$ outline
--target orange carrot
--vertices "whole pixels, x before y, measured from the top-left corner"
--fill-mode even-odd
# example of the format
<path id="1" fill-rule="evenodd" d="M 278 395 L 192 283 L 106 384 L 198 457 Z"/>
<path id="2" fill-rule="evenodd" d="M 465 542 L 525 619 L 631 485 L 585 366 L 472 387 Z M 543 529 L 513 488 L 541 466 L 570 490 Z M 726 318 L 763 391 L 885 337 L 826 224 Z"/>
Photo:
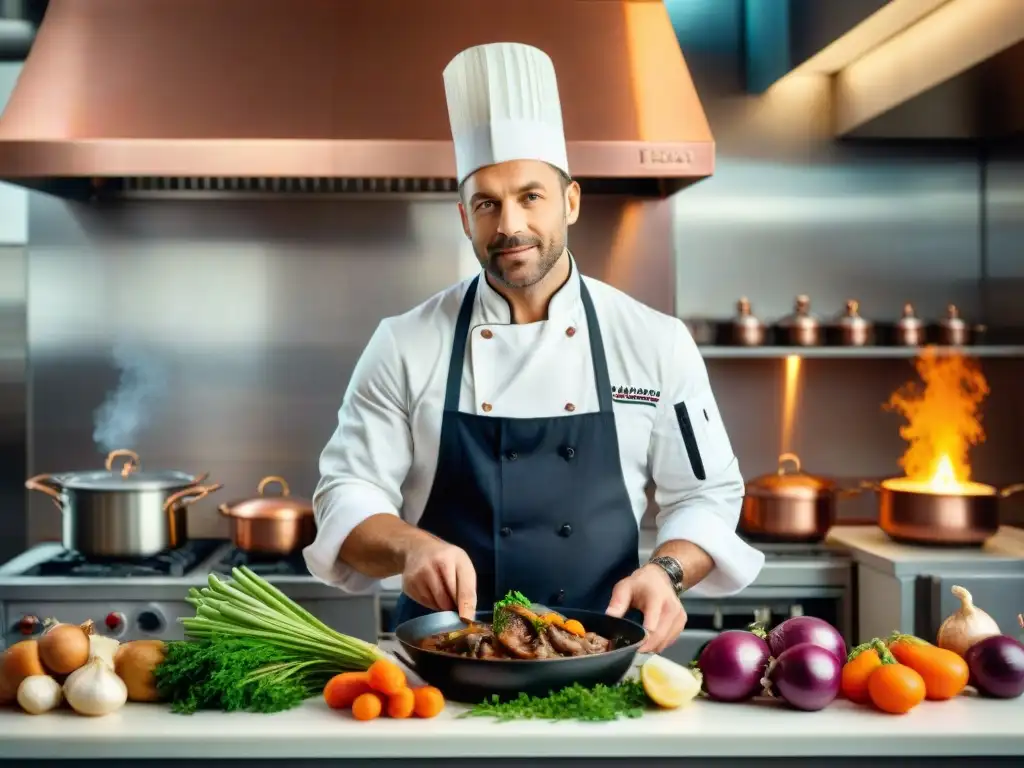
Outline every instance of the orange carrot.
<path id="1" fill-rule="evenodd" d="M 323 690 L 324 700 L 331 709 L 344 709 L 350 707 L 359 696 L 371 691 L 368 674 L 364 672 L 346 672 L 335 675 L 326 685 Z"/>
<path id="2" fill-rule="evenodd" d="M 898 662 L 881 641 L 875 641 L 874 646 L 881 660 L 881 665 L 876 668 L 868 680 L 868 691 L 871 701 L 878 709 L 891 714 L 905 714 L 923 701 L 926 694 L 925 682 L 921 675 L 913 669 Z"/>
<path id="3" fill-rule="evenodd" d="M 445 703 L 442 693 L 436 687 L 428 686 L 424 686 L 413 689 L 415 699 L 414 710 L 416 716 L 422 718 L 432 718 L 436 716 L 444 709 Z"/>
<path id="4" fill-rule="evenodd" d="M 369 684 L 373 690 L 388 696 L 393 695 L 407 686 L 406 676 L 403 671 L 396 663 L 386 659 L 379 659 L 372 664 L 368 670 Z"/>
<path id="5" fill-rule="evenodd" d="M 414 712 L 415 706 L 415 695 L 412 689 L 404 688 L 394 694 L 388 697 L 387 709 L 387 713 L 390 718 L 402 719 L 411 717 Z"/>
<path id="6" fill-rule="evenodd" d="M 888 648 L 897 661 L 915 670 L 925 681 L 926 695 L 929 700 L 948 700 L 960 694 L 967 685 L 969 677 L 969 669 L 965 660 L 954 652 L 931 644 L 917 637 L 897 634 L 890 638 Z"/>
<path id="7" fill-rule="evenodd" d="M 565 622 L 562 628 L 572 634 L 581 637 L 585 636 L 585 630 L 581 622 L 574 619 L 570 619 Z"/>
<path id="8" fill-rule="evenodd" d="M 871 676 L 882 663 L 880 656 L 871 643 L 866 643 L 853 649 L 848 656 L 848 660 L 843 666 L 841 676 L 841 689 L 846 698 L 854 702 L 862 704 L 870 703 L 870 696 L 868 690 L 868 683 Z"/>
<path id="9" fill-rule="evenodd" d="M 352 706 L 352 712 L 353 716 L 356 720 L 365 721 L 371 720 L 380 716 L 383 706 L 381 699 L 377 694 L 371 692 L 362 694 L 355 699 Z"/>

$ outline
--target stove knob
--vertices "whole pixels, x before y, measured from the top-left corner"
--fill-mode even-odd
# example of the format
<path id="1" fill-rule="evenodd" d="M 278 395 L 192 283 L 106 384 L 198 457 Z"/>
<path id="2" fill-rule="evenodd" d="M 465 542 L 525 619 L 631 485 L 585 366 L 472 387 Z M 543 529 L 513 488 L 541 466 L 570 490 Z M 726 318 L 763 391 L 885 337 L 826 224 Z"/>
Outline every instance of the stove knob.
<path id="1" fill-rule="evenodd" d="M 42 628 L 42 623 L 36 616 L 28 615 L 24 615 L 17 624 L 17 630 L 21 635 L 30 636 L 39 632 Z"/>
<path id="2" fill-rule="evenodd" d="M 124 630 L 125 624 L 125 617 L 123 613 L 117 612 L 111 612 L 106 617 L 104 621 L 106 627 L 113 633 L 117 634 Z"/>
<path id="3" fill-rule="evenodd" d="M 137 622 L 139 629 L 147 633 L 154 633 L 163 628 L 164 622 L 162 617 L 155 611 L 144 611 L 138 615 Z"/>

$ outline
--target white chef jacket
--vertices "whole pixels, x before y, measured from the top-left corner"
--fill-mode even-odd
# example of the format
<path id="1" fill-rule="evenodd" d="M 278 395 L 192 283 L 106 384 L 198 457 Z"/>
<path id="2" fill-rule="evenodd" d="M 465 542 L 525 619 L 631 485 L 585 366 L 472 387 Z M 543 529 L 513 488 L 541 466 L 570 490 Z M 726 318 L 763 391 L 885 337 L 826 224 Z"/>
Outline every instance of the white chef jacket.
<path id="1" fill-rule="evenodd" d="M 715 568 L 688 593 L 712 598 L 734 594 L 753 582 L 763 566 L 764 555 L 738 537 L 736 531 L 745 487 L 711 388 L 704 361 L 686 326 L 679 319 L 657 312 L 606 284 L 580 274 L 573 261 L 570 278 L 550 300 L 547 321 L 511 325 L 509 304 L 480 274 L 467 341 L 459 411 L 497 417 L 555 417 L 599 411 L 586 317 L 579 292 L 582 279 L 589 288 L 599 323 L 614 395 L 613 405 L 623 477 L 638 527 L 647 507 L 646 485 L 653 479 L 659 510 L 657 544 L 679 539 L 693 542 L 714 558 Z M 356 365 L 338 414 L 338 425 L 320 457 L 321 478 L 313 497 L 318 536 L 304 551 L 307 567 L 315 578 L 350 592 L 366 591 L 377 583 L 338 560 L 344 538 L 362 521 L 380 512 L 397 515 L 416 525 L 427 503 L 436 470 L 447 375 L 457 315 L 470 281 L 466 279 L 402 315 L 382 320 Z M 698 480 L 687 453 L 674 407 L 685 402 L 707 477 Z"/>

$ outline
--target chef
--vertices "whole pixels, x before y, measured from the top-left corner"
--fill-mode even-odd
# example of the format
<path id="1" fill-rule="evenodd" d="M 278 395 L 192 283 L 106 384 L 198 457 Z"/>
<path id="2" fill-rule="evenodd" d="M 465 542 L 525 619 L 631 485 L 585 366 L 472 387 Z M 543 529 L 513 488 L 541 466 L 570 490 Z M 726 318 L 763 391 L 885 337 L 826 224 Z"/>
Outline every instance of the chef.
<path id="1" fill-rule="evenodd" d="M 525 44 L 500 43 L 473 47 L 458 54 L 443 72 L 460 188 L 459 215 L 482 270 L 409 311 L 381 321 L 356 365 L 338 415 L 338 424 L 320 459 L 321 478 L 314 496 L 318 536 L 303 553 L 314 577 L 352 593 L 369 589 L 381 578 L 401 574 L 403 590 L 396 613 L 399 622 L 433 611 L 455 610 L 468 618 L 514 589 L 540 604 L 641 616 L 648 633 L 643 651 L 659 652 L 676 639 L 686 622 L 682 596 L 720 597 L 738 592 L 755 580 L 764 558 L 736 535 L 744 487 L 701 355 L 683 323 L 581 273 L 568 247 L 568 229 L 581 215 L 580 187 L 571 178 L 554 67 L 546 53 Z M 652 559 L 640 564 L 638 534 L 649 481 L 656 485 L 657 539 Z"/>

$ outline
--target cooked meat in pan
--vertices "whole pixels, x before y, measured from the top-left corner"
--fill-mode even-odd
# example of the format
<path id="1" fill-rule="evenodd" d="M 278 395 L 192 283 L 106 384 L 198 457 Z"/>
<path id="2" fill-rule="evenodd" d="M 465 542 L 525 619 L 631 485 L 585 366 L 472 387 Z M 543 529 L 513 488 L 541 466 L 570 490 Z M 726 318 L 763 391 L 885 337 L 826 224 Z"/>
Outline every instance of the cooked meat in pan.
<path id="1" fill-rule="evenodd" d="M 431 635 L 420 641 L 422 649 L 481 659 L 538 660 L 593 655 L 609 651 L 612 645 L 609 640 L 593 632 L 588 632 L 578 621 L 568 620 L 556 613 L 537 614 L 532 608 L 531 602 L 518 593 L 513 592 L 494 605 L 493 624 L 475 623 L 459 630 Z"/>

